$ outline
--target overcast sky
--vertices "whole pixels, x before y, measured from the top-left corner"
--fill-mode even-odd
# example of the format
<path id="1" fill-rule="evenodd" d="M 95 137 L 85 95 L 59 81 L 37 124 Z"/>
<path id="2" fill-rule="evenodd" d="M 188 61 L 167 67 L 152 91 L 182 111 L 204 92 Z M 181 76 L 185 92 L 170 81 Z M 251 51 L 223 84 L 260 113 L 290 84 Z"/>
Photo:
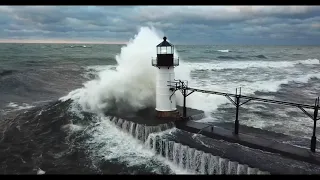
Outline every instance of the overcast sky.
<path id="1" fill-rule="evenodd" d="M 203 6 L 89 6 L 0 6 L 0 41 L 15 41 L 19 40 L 38 41 L 79 41 L 102 42 L 126 42 L 136 34 L 140 26 L 153 26 L 163 31 L 170 40 L 176 44 L 289 44 L 293 44 L 297 45 L 302 44 L 315 44 L 320 45 L 320 6 Z"/>

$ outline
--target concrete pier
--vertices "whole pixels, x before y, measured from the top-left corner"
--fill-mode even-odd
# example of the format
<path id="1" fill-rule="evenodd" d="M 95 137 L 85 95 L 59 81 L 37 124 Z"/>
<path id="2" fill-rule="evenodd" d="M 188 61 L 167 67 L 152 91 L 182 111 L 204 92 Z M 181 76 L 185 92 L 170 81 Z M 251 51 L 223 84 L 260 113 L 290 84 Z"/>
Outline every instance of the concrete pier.
<path id="1" fill-rule="evenodd" d="M 115 116 L 122 119 L 127 119 L 125 120 L 131 121 L 135 123 L 150 126 L 156 126 L 162 124 L 166 124 L 171 122 L 180 121 L 180 119 L 178 118 L 160 118 L 162 119 L 157 118 L 156 114 L 157 112 L 153 109 L 155 108 L 146 108 L 134 113 L 126 113 L 108 112 L 104 113 L 108 116 Z M 187 108 L 187 115 L 192 117 L 193 116 L 201 116 L 204 112 L 200 110 L 189 108 Z M 177 110 L 178 110 L 181 115 L 182 113 L 182 107 L 178 106 L 177 105 Z"/>
<path id="2" fill-rule="evenodd" d="M 280 154 L 286 157 L 311 163 L 315 164 L 320 165 L 320 153 L 313 153 L 308 149 L 303 148 L 275 141 L 275 140 L 259 137 L 252 134 L 248 135 L 249 134 L 244 134 L 240 132 L 238 135 L 235 135 L 232 130 L 230 130 L 215 126 L 213 127 L 208 127 L 208 124 L 198 122 L 190 121 L 181 121 L 179 122 L 175 122 L 176 127 L 182 130 L 193 133 L 198 133 L 211 138 L 215 139 L 222 140 L 234 143 L 238 143 L 245 146 L 252 148 L 259 149 L 263 151 Z"/>
<path id="3" fill-rule="evenodd" d="M 295 146 L 275 141 L 280 135 L 272 132 L 266 134 L 263 130 L 257 129 L 253 131 L 249 129 L 244 130 L 240 125 L 240 132 L 237 136 L 233 132 L 232 124 L 227 127 L 217 124 L 212 127 L 207 124 L 202 123 L 191 120 L 183 120 L 175 118 L 160 119 L 155 116 L 156 112 L 153 108 L 147 108 L 133 114 L 127 113 L 105 113 L 109 116 L 112 116 L 111 121 L 121 128 L 125 130 L 138 139 L 144 142 L 147 141 L 150 134 L 159 132 L 176 127 L 179 130 L 170 135 L 164 135 L 162 138 L 178 143 L 187 147 L 194 148 L 200 151 L 231 160 L 241 164 L 245 164 L 274 174 L 320 174 L 320 155 L 317 153 L 313 153 L 308 149 Z M 191 108 L 187 108 L 187 117 L 202 117 L 203 111 Z M 192 136 L 203 135 L 203 138 L 197 139 Z M 182 115 L 182 107 L 177 107 L 177 109 Z M 281 136 L 282 141 L 287 137 Z M 263 135 L 270 138 L 263 138 Z"/>

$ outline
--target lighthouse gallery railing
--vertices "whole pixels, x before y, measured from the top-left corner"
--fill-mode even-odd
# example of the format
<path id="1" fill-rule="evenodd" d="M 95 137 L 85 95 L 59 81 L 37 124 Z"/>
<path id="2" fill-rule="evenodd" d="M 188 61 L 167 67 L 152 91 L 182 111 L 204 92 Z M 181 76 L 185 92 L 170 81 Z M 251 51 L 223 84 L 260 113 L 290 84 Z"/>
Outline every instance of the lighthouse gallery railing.
<path id="1" fill-rule="evenodd" d="M 152 58 L 151 62 L 152 66 L 157 66 L 158 64 L 158 59 L 156 58 Z M 173 58 L 173 66 L 179 66 L 179 58 Z"/>

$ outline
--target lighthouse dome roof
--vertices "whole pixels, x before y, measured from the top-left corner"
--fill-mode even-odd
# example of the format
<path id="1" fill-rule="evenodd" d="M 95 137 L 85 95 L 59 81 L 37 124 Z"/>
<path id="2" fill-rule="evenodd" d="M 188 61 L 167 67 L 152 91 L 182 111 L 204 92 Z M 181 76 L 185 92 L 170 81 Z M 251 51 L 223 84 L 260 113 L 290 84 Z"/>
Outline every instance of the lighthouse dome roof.
<path id="1" fill-rule="evenodd" d="M 161 47 L 174 46 L 172 44 L 168 42 L 166 37 L 163 37 L 163 42 L 161 42 L 161 43 L 157 45 L 157 47 Z"/>

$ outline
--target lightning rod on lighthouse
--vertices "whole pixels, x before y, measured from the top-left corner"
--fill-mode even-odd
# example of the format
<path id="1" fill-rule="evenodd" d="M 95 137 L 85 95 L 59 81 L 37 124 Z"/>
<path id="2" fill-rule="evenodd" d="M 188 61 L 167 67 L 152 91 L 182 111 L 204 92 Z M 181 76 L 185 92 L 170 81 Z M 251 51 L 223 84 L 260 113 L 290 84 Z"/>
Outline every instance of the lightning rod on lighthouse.
<path id="1" fill-rule="evenodd" d="M 174 92 L 170 88 L 170 82 L 173 82 L 175 77 L 174 71 L 174 67 L 179 66 L 179 58 L 174 58 L 174 45 L 168 42 L 166 37 L 164 37 L 162 42 L 156 46 L 157 50 L 157 58 L 152 60 L 152 66 L 157 67 L 156 82 L 156 116 L 159 118 L 168 118 L 177 117 L 178 113 L 176 106 L 176 98 Z"/>

